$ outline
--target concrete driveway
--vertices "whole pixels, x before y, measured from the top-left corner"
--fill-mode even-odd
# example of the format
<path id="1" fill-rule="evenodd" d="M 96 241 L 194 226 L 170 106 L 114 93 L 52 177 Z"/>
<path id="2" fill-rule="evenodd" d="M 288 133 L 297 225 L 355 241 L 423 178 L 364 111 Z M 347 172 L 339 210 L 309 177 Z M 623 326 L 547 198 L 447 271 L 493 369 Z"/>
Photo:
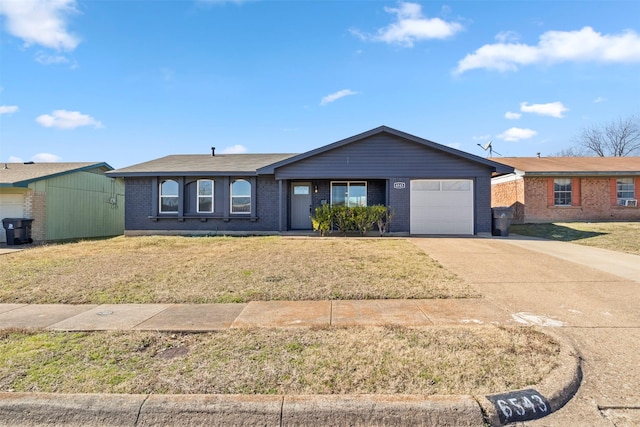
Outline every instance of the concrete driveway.
<path id="1" fill-rule="evenodd" d="M 567 338 L 579 351 L 583 360 L 583 382 L 576 396 L 561 410 L 545 418 L 519 425 L 536 426 L 639 426 L 640 420 L 640 256 L 629 255 L 562 242 L 553 242 L 512 236 L 508 238 L 415 238 L 410 240 L 447 268 L 468 280 L 491 302 L 509 313 L 515 320 L 554 328 L 554 332 Z"/>

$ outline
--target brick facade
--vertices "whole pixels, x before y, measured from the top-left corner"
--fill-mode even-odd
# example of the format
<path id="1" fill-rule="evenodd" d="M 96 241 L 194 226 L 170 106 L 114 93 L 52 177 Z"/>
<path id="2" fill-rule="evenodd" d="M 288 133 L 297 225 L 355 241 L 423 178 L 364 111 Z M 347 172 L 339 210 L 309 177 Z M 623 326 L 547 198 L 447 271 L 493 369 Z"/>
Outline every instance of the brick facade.
<path id="1" fill-rule="evenodd" d="M 571 206 L 553 206 L 553 177 L 524 177 L 505 182 L 492 184 L 492 206 L 509 206 L 514 207 L 514 223 L 535 223 L 585 221 L 640 221 L 640 208 L 617 206 L 615 194 L 615 177 L 600 176 L 602 177 L 572 177 L 572 192 L 574 197 Z M 640 179 L 636 179 L 636 198 L 639 191 Z"/>
<path id="2" fill-rule="evenodd" d="M 31 238 L 37 242 L 46 240 L 46 193 L 32 190 L 28 190 L 23 197 L 23 217 L 33 219 L 31 231 Z"/>
<path id="3" fill-rule="evenodd" d="M 475 234 L 484 234 L 491 233 L 492 225 L 491 202 L 491 179 L 488 177 L 477 177 L 474 183 L 474 200 L 476 217 L 475 224 Z"/>

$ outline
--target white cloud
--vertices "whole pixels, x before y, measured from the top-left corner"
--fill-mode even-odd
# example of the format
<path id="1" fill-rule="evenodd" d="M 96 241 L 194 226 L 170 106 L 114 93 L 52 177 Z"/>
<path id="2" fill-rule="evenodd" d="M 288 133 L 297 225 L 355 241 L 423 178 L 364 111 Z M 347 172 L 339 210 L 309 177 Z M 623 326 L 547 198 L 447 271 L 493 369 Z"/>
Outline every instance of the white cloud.
<path id="1" fill-rule="evenodd" d="M 355 95 L 359 93 L 349 89 L 345 89 L 326 96 L 321 100 L 320 105 L 324 106 L 337 100 L 346 96 Z"/>
<path id="2" fill-rule="evenodd" d="M 11 114 L 17 112 L 19 108 L 16 106 L 0 105 L 0 115 L 5 114 Z"/>
<path id="3" fill-rule="evenodd" d="M 13 156 L 9 156 L 8 158 L 8 162 L 11 163 L 22 163 L 24 162 L 22 158 Z"/>
<path id="4" fill-rule="evenodd" d="M 91 116 L 74 111 L 60 110 L 55 110 L 51 115 L 47 114 L 42 115 L 36 118 L 36 122 L 45 127 L 54 127 L 60 129 L 72 129 L 83 126 L 92 126 L 96 128 L 102 128 L 103 124 Z"/>
<path id="5" fill-rule="evenodd" d="M 530 129 L 526 129 L 513 127 L 496 136 L 500 139 L 507 141 L 518 141 L 524 139 L 528 139 L 536 135 L 538 133 L 535 131 Z"/>
<path id="6" fill-rule="evenodd" d="M 503 31 L 499 33 L 495 36 L 496 40 L 501 43 L 513 42 L 518 41 L 520 37 L 519 34 L 513 31 Z"/>
<path id="7" fill-rule="evenodd" d="M 422 15 L 422 7 L 419 3 L 400 2 L 397 8 L 385 7 L 385 12 L 396 15 L 396 21 L 384 28 L 379 29 L 376 34 L 366 34 L 354 29 L 350 32 L 363 40 L 379 41 L 391 44 L 396 44 L 407 47 L 413 47 L 415 41 L 434 39 L 443 39 L 451 37 L 464 29 L 460 23 L 454 22 L 448 22 L 439 18 L 427 18 Z"/>
<path id="8" fill-rule="evenodd" d="M 478 140 L 483 141 L 489 140 L 491 136 L 491 135 L 488 134 L 486 135 L 472 136 L 472 139 L 478 141 Z"/>
<path id="9" fill-rule="evenodd" d="M 537 45 L 533 46 L 520 43 L 508 43 L 504 42 L 484 45 L 458 62 L 455 72 L 460 74 L 473 69 L 484 69 L 502 71 L 515 71 L 520 66 L 541 63 L 554 63 L 571 61 L 582 62 L 616 63 L 635 62 L 640 62 L 640 35 L 630 30 L 619 34 L 609 35 L 604 35 L 595 31 L 590 27 L 585 27 L 577 31 L 549 31 L 542 34 Z"/>
<path id="10" fill-rule="evenodd" d="M 2 0 L 0 4 L 0 15 L 6 16 L 5 27 L 8 33 L 23 40 L 26 46 L 35 44 L 58 50 L 73 50 L 80 42 L 79 38 L 69 33 L 67 27 L 69 14 L 78 12 L 76 8 L 76 0 Z"/>
<path id="11" fill-rule="evenodd" d="M 35 155 L 34 155 L 31 160 L 35 162 L 58 162 L 62 160 L 59 156 L 49 153 L 39 153 Z"/>
<path id="12" fill-rule="evenodd" d="M 456 149 L 460 149 L 461 148 L 461 144 L 459 143 L 451 143 L 446 145 L 448 146 L 448 147 Z"/>
<path id="13" fill-rule="evenodd" d="M 520 104 L 522 112 L 532 113 L 540 115 L 549 116 L 557 118 L 563 118 L 563 113 L 570 110 L 561 103 L 563 102 L 556 102 L 549 103 L 543 104 L 533 104 L 529 106 L 527 102 L 523 102 Z"/>
<path id="14" fill-rule="evenodd" d="M 504 117 L 507 119 L 512 120 L 516 120 L 520 118 L 521 118 L 522 114 L 514 112 L 506 112 Z"/>
<path id="15" fill-rule="evenodd" d="M 70 68 L 74 69 L 77 68 L 77 61 L 71 60 L 65 56 L 57 54 L 55 55 L 50 55 L 43 52 L 38 52 L 35 57 L 35 60 L 39 63 L 45 65 L 53 65 L 66 64 L 70 64 Z"/>
<path id="16" fill-rule="evenodd" d="M 237 144 L 232 146 L 225 148 L 221 150 L 221 154 L 242 154 L 247 152 L 247 148 L 246 147 L 242 145 Z"/>
<path id="17" fill-rule="evenodd" d="M 605 102 L 606 100 L 606 98 L 602 97 L 598 97 L 592 102 L 597 103 Z"/>

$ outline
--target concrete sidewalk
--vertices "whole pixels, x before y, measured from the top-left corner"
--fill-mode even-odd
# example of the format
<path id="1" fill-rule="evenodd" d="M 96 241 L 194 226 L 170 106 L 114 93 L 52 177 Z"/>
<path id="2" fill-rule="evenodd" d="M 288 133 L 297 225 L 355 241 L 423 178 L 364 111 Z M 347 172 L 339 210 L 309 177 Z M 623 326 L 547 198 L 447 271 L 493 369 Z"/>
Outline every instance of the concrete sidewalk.
<path id="1" fill-rule="evenodd" d="M 426 300 L 299 301 L 282 301 L 252 302 L 245 304 L 135 304 L 75 305 L 53 304 L 0 304 L 0 328 L 41 328 L 59 331 L 85 331 L 134 330 L 188 332 L 217 331 L 233 328 L 254 327 L 262 328 L 277 327 L 344 326 L 402 325 L 407 326 L 424 326 L 466 324 L 496 324 L 505 325 L 522 323 L 519 318 L 484 299 Z"/>

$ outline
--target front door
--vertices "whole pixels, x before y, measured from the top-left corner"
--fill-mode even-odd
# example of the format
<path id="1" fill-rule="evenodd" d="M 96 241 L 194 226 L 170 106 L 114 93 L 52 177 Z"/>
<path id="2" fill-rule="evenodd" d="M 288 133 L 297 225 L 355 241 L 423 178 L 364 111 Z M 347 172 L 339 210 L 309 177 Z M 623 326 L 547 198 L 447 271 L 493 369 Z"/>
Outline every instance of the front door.
<path id="1" fill-rule="evenodd" d="M 307 230 L 312 228 L 311 218 L 310 220 L 312 198 L 311 191 L 311 184 L 307 182 L 295 182 L 291 184 L 291 229 L 302 229 Z"/>

